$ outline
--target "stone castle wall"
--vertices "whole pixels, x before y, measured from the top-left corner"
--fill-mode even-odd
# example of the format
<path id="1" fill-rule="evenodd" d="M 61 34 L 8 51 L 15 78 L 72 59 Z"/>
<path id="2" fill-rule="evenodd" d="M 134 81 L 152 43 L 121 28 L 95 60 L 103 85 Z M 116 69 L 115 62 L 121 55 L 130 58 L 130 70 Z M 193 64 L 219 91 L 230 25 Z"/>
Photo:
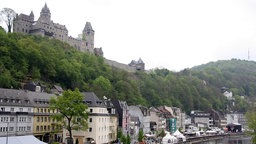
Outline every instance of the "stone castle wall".
<path id="1" fill-rule="evenodd" d="M 105 63 L 112 67 L 118 68 L 125 71 L 130 72 L 136 72 L 137 71 L 136 67 L 128 66 L 130 65 L 120 63 L 112 60 L 104 59 Z"/>
<path id="2" fill-rule="evenodd" d="M 103 56 L 103 53 L 102 48 L 94 48 L 94 31 L 91 26 L 90 22 L 86 22 L 85 26 L 80 37 L 81 38 L 74 38 L 70 36 L 68 36 L 68 31 L 65 25 L 62 25 L 58 23 L 54 23 L 51 19 L 51 14 L 49 9 L 45 3 L 45 5 L 41 11 L 40 16 L 37 21 L 34 21 L 34 15 L 32 11 L 29 15 L 23 14 L 17 15 L 13 22 L 13 32 L 17 32 L 29 34 L 33 34 L 43 36 L 47 36 L 52 37 L 61 41 L 67 42 L 70 45 L 74 47 L 78 50 L 82 52 L 88 52 L 94 54 L 98 56 Z M 139 70 L 145 71 L 144 70 L 145 65 L 141 59 L 140 58 L 138 62 L 133 60 L 129 65 L 120 63 L 112 60 L 109 60 L 105 59 L 105 63 L 111 66 L 111 67 L 115 67 L 129 72 L 135 72 Z"/>

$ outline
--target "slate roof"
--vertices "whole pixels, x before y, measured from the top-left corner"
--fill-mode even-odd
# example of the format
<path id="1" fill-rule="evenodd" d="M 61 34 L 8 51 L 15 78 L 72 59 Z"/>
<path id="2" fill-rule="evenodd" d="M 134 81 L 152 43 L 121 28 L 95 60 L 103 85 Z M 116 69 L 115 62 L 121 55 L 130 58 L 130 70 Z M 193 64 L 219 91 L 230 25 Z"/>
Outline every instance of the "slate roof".
<path id="1" fill-rule="evenodd" d="M 57 96 L 53 94 L 43 93 L 28 91 L 27 94 L 27 96 L 31 102 L 32 105 L 38 107 L 45 107 L 49 105 L 49 100 L 50 102 L 51 97 L 55 97 Z"/>
<path id="2" fill-rule="evenodd" d="M 50 98 L 53 97 L 57 97 L 53 94 L 43 93 L 39 92 L 35 92 L 24 90 L 20 90 L 8 89 L 0 88 L 0 105 L 5 106 L 28 106 L 26 107 L 37 106 L 41 107 L 39 106 L 45 107 L 43 106 L 48 106 Z"/>
<path id="3" fill-rule="evenodd" d="M 26 107 L 27 106 L 31 106 L 31 105 L 27 97 L 27 95 L 25 91 L 21 90 L 8 89 L 0 88 L 0 105 L 5 106 L 22 106 Z"/>
<path id="4" fill-rule="evenodd" d="M 103 101 L 98 98 L 94 92 L 82 92 L 82 93 L 84 96 L 84 102 L 90 107 L 106 107 L 106 106 Z"/>

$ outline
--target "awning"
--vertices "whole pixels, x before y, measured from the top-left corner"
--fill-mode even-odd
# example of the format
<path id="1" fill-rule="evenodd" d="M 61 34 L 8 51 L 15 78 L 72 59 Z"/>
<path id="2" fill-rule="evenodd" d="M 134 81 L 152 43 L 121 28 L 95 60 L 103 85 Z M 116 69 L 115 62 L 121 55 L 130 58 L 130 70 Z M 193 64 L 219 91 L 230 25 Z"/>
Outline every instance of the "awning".
<path id="1" fill-rule="evenodd" d="M 11 136 L 7 138 L 8 137 L 0 137 L 0 144 L 7 144 L 5 143 L 12 144 L 48 144 L 39 140 L 35 137 L 32 135 L 27 135 L 25 136 Z"/>

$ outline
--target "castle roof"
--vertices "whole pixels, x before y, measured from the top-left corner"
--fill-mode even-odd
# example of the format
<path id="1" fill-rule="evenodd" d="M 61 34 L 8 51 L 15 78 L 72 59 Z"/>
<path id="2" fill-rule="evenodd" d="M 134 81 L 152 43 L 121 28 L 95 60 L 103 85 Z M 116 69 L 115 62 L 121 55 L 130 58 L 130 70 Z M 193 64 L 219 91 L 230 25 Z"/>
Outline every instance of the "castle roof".
<path id="1" fill-rule="evenodd" d="M 93 30 L 90 22 L 86 22 L 83 32 L 92 31 L 94 32 L 94 30 Z"/>
<path id="2" fill-rule="evenodd" d="M 33 21 L 34 20 L 32 16 L 30 15 L 31 16 L 24 14 L 21 13 L 18 17 L 18 19 L 22 19 L 28 21 Z"/>
<path id="3" fill-rule="evenodd" d="M 31 11 L 30 16 L 30 17 L 34 17 L 34 15 L 33 11 Z"/>
<path id="4" fill-rule="evenodd" d="M 138 63 L 144 63 L 141 58 L 139 58 Z"/>
<path id="5" fill-rule="evenodd" d="M 48 9 L 46 2 L 43 8 L 42 7 L 41 13 L 50 13 L 49 7 Z"/>

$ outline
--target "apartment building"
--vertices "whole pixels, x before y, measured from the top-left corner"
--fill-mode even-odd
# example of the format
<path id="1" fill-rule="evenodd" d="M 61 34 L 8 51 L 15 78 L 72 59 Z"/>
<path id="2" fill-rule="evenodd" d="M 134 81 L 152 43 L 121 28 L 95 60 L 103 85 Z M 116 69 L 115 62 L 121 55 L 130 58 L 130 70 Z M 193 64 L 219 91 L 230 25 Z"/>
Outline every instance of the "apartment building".
<path id="1" fill-rule="evenodd" d="M 20 90 L 6 89 L 0 88 L 0 136 L 14 136 L 27 135 L 32 134 L 33 124 L 33 105 L 32 107 L 31 102 L 27 97 L 27 93 L 24 91 Z"/>
<path id="2" fill-rule="evenodd" d="M 87 131 L 72 131 L 73 133 L 73 137 L 74 141 L 79 143 L 80 144 L 87 144 L 94 143 L 105 144 L 113 142 L 117 139 L 118 115 L 117 117 L 117 115 L 116 110 L 110 100 L 106 99 L 102 100 L 99 99 L 94 92 L 83 92 L 82 94 L 85 96 L 84 101 L 88 106 L 88 110 L 89 114 L 88 119 L 88 127 Z M 65 142 L 67 141 L 68 133 L 65 129 L 63 132 L 63 138 Z"/>

